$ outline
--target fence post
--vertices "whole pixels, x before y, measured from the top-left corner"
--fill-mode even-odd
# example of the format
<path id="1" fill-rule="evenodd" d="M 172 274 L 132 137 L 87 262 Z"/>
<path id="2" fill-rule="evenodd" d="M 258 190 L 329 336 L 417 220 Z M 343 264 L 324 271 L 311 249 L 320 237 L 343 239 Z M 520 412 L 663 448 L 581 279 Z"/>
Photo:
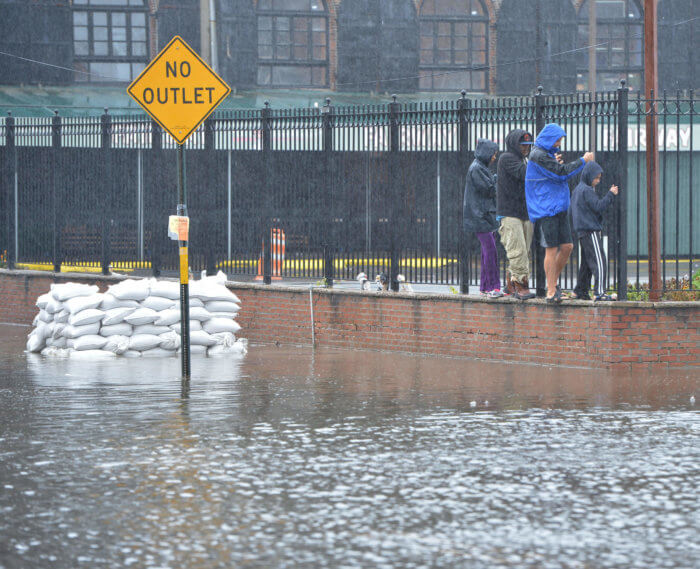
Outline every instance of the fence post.
<path id="1" fill-rule="evenodd" d="M 111 147 L 112 120 L 108 112 L 108 108 L 104 108 L 104 113 L 101 117 L 101 146 L 104 152 L 105 176 L 106 185 L 104 186 L 109 195 L 104 202 L 111 203 L 113 185 L 112 180 L 113 174 L 111 160 L 112 156 Z M 109 217 L 111 210 L 108 206 L 102 209 L 101 231 L 102 235 L 102 245 L 101 266 L 102 274 L 107 275 L 110 273 L 111 254 L 111 246 L 110 230 L 111 220 Z"/>
<path id="2" fill-rule="evenodd" d="M 59 160 L 60 149 L 62 145 L 61 139 L 62 120 L 57 109 L 52 119 L 52 147 L 53 151 L 52 194 L 53 236 L 52 250 L 53 268 L 53 272 L 60 272 L 62 258 L 60 250 L 60 238 L 62 227 L 62 209 L 60 205 L 62 201 L 58 196 L 59 186 L 62 187 L 62 180 L 58 179 L 62 171 Z"/>
<path id="3" fill-rule="evenodd" d="M 211 115 L 204 120 L 204 150 L 212 154 L 215 148 L 214 127 L 214 120 Z M 216 259 L 214 247 L 215 245 L 213 240 L 208 240 L 206 246 L 205 258 L 206 272 L 207 275 L 216 275 Z M 207 216 L 211 215 L 209 212 Z"/>
<path id="4" fill-rule="evenodd" d="M 617 198 L 618 220 L 616 249 L 617 247 L 618 271 L 617 278 L 618 300 L 627 300 L 627 262 L 628 258 L 627 243 L 628 179 L 628 98 L 629 90 L 626 85 L 626 81 L 622 79 L 618 91 L 618 146 L 619 164 L 618 183 L 621 190 Z"/>
<path id="5" fill-rule="evenodd" d="M 458 101 L 459 143 L 459 154 L 461 163 L 464 169 L 468 168 L 467 161 L 468 154 L 470 147 L 470 133 L 469 112 L 471 105 L 471 101 L 466 99 L 466 90 L 461 90 L 461 97 Z M 471 235 L 467 235 L 464 230 L 462 224 L 460 224 L 459 231 L 459 241 L 460 287 L 461 294 L 469 294 L 469 289 L 471 277 L 470 247 Z"/>
<path id="6" fill-rule="evenodd" d="M 270 209 L 271 183 L 269 169 L 267 165 L 270 158 L 271 144 L 271 111 L 269 101 L 265 101 L 264 107 L 261 111 L 262 141 L 263 150 L 264 176 L 264 209 L 262 223 L 263 265 L 263 283 L 267 285 L 271 284 L 272 278 L 272 263 L 271 250 L 272 246 L 271 231 L 271 213 Z"/>
<path id="7" fill-rule="evenodd" d="M 334 257 L 336 242 L 336 223 L 333 192 L 332 175 L 332 171 L 333 131 L 334 123 L 333 119 L 334 113 L 330 98 L 326 98 L 324 107 L 322 109 L 323 146 L 324 158 L 324 180 L 327 185 L 326 195 L 328 200 L 328 211 L 329 227 L 325 237 L 324 254 L 324 276 L 326 287 L 332 288 L 334 281 Z"/>
<path id="8" fill-rule="evenodd" d="M 214 133 L 214 120 L 212 116 L 210 116 L 205 119 L 204 124 L 204 150 L 213 150 L 215 146 Z"/>
<path id="9" fill-rule="evenodd" d="M 151 149 L 156 150 L 162 150 L 162 130 L 159 124 L 151 118 Z"/>
<path id="10" fill-rule="evenodd" d="M 398 276 L 399 272 L 400 260 L 399 226 L 403 224 L 403 220 L 399 221 L 396 211 L 398 204 L 402 202 L 399 195 L 397 178 L 398 170 L 396 162 L 398 158 L 399 144 L 399 117 L 398 117 L 400 105 L 397 101 L 397 96 L 393 93 L 392 101 L 389 105 L 390 149 L 389 158 L 390 162 L 389 177 L 390 191 L 391 201 L 393 205 L 392 213 L 389 217 L 390 223 L 389 231 L 391 236 L 390 253 L 390 286 L 392 291 L 397 292 L 399 288 Z"/>
<path id="11" fill-rule="evenodd" d="M 10 270 L 15 268 L 17 249 L 17 232 L 16 219 L 18 214 L 17 209 L 17 182 L 18 178 L 17 167 L 17 160 L 15 120 L 10 111 L 8 111 L 8 116 L 5 120 L 6 132 L 6 146 L 9 152 L 11 166 L 8 170 L 10 179 L 7 185 L 7 220 L 6 224 L 7 230 L 7 265 Z"/>
<path id="12" fill-rule="evenodd" d="M 536 235 L 532 242 L 535 249 L 535 285 L 537 297 L 546 297 L 546 276 L 544 268 L 544 248 L 540 246 Z M 545 99 L 542 86 L 538 86 L 535 100 L 536 136 L 544 128 L 545 124 L 544 109 Z"/>

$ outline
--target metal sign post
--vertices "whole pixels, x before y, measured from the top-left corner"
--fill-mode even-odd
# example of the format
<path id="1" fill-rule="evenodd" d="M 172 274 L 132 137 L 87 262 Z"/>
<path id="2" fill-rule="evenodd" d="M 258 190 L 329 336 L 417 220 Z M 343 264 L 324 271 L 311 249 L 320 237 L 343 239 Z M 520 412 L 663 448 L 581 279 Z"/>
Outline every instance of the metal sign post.
<path id="1" fill-rule="evenodd" d="M 180 287 L 181 359 L 183 380 L 189 380 L 191 371 L 190 354 L 189 281 L 189 257 L 188 252 L 189 230 L 186 201 L 186 172 L 184 154 L 184 142 L 228 95 L 231 89 L 179 36 L 175 36 L 127 89 L 128 93 L 177 142 L 178 195 L 177 216 L 169 216 L 168 235 L 179 244 Z"/>

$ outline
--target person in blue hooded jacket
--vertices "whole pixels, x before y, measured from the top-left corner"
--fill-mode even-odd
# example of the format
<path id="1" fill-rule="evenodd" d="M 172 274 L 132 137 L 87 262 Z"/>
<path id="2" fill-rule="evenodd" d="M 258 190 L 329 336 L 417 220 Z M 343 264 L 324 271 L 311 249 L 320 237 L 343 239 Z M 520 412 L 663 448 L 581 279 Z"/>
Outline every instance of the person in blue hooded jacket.
<path id="1" fill-rule="evenodd" d="M 609 301 L 614 299 L 605 293 L 605 287 L 607 272 L 607 263 L 601 235 L 602 225 L 602 214 L 613 202 L 619 190 L 614 184 L 603 197 L 599 197 L 594 188 L 600 183 L 603 171 L 598 163 L 593 161 L 586 164 L 582 172 L 580 181 L 573 193 L 571 207 L 574 232 L 579 240 L 581 259 L 576 286 L 574 292 L 577 299 L 590 300 L 589 294 L 592 275 L 594 279 L 595 301 Z"/>
<path id="2" fill-rule="evenodd" d="M 474 232 L 481 243 L 481 275 L 480 290 L 482 295 L 491 298 L 497 298 L 503 296 L 500 287 L 500 282 L 498 266 L 498 256 L 495 239 L 495 232 L 498 228 L 498 223 L 496 219 L 496 183 L 497 177 L 490 171 L 489 166 L 495 161 L 499 147 L 495 142 L 485 139 L 478 139 L 475 151 L 475 158 L 469 168 L 466 179 L 463 203 L 463 228 L 465 233 Z"/>
<path id="3" fill-rule="evenodd" d="M 587 162 L 594 160 L 593 152 L 586 152 L 583 157 L 565 164 L 560 155 L 561 143 L 566 134 L 563 128 L 556 124 L 550 123 L 545 126 L 536 138 L 534 148 L 530 154 L 526 172 L 525 191 L 529 218 L 535 225 L 535 237 L 545 250 L 544 266 L 547 283 L 547 302 L 562 302 L 562 293 L 557 282 L 573 248 L 573 241 L 567 216 L 570 200 L 569 179 L 579 173 Z"/>

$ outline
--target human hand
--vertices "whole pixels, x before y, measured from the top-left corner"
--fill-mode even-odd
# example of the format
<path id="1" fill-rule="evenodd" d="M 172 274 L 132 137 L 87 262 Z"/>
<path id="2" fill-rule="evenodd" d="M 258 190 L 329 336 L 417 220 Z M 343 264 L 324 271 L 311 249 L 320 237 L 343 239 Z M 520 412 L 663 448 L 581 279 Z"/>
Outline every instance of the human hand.
<path id="1" fill-rule="evenodd" d="M 618 195 L 619 190 L 618 186 L 614 185 L 612 185 L 610 189 L 610 192 L 614 194 L 614 195 Z"/>
<path id="2" fill-rule="evenodd" d="M 585 162 L 589 162 L 594 161 L 595 157 L 594 153 L 592 152 L 586 152 L 583 157 L 583 158 Z"/>
<path id="3" fill-rule="evenodd" d="M 559 164 L 563 164 L 564 162 L 563 158 L 561 153 L 555 153 L 555 158 L 556 160 Z"/>

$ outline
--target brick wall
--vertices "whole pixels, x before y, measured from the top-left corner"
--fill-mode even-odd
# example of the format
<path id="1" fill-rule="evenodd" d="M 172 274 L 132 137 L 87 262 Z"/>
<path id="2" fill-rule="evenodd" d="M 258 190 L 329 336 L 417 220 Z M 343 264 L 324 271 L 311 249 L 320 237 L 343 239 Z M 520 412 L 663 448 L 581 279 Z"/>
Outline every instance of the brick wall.
<path id="1" fill-rule="evenodd" d="M 313 289 L 314 334 L 317 345 L 344 348 L 360 348 L 552 365 L 619 368 L 657 366 L 700 367 L 700 303 L 571 303 L 553 307 L 540 301 L 484 300 L 451 295 L 413 295 Z M 242 335 L 253 342 L 311 345 L 312 338 L 309 289 L 229 283 L 229 287 L 241 298 L 242 308 L 237 319 L 243 328 Z M 115 280 L 99 276 L 72 275 L 0 270 L 0 322 L 30 323 L 37 312 L 33 302 L 56 281 L 77 281 L 98 284 L 102 291 Z"/>

